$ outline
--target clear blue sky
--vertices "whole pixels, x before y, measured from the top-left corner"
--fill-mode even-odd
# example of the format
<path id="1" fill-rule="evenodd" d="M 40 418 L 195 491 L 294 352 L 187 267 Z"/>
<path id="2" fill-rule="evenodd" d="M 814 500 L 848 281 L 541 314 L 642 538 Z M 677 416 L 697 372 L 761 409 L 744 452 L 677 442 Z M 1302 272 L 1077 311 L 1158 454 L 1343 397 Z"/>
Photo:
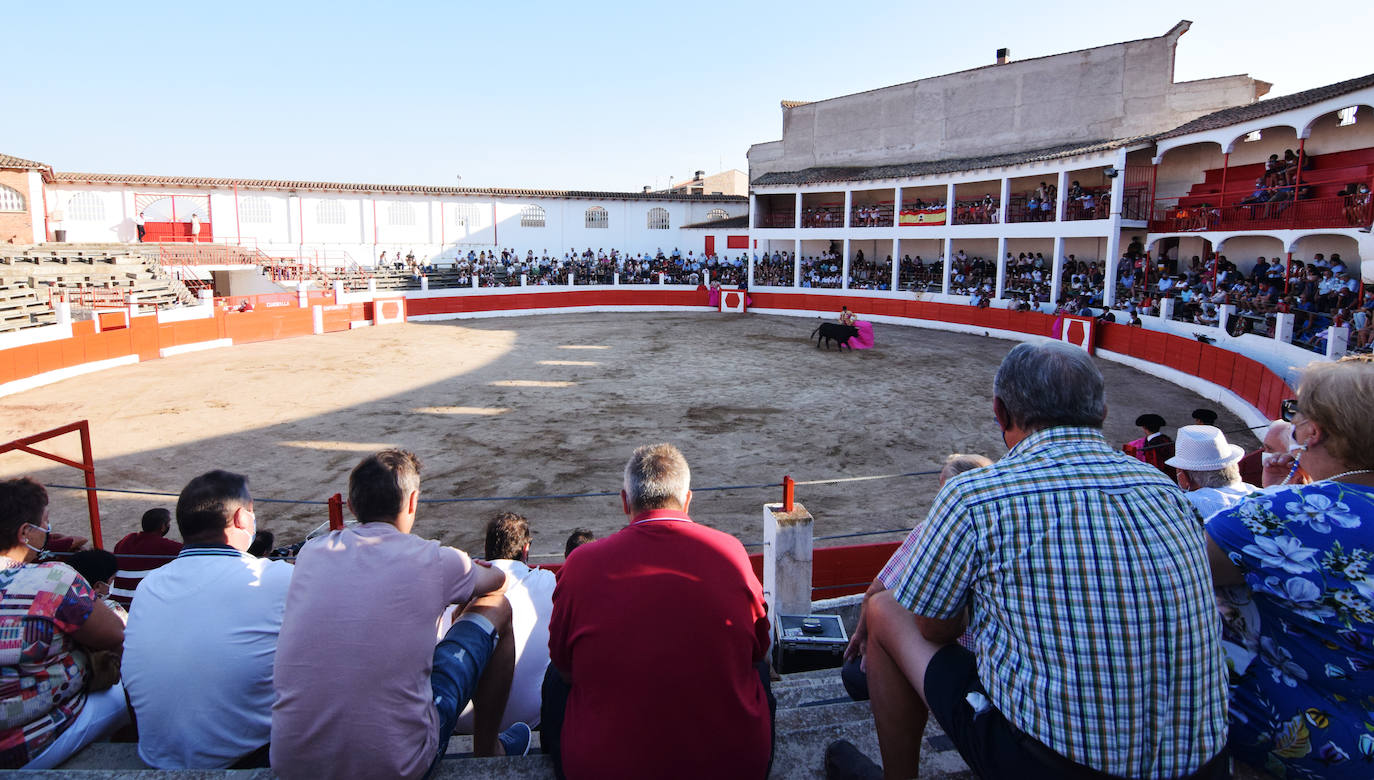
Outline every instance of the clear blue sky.
<path id="1" fill-rule="evenodd" d="M 1000 46 L 1021 59 L 1163 34 L 1185 16 L 1195 23 L 1179 44 L 1176 72 L 1179 81 L 1245 72 L 1274 84 L 1273 96 L 1370 73 L 1374 5 L 1365 0 L 1305 4 L 1215 1 L 1188 4 L 1057 2 L 759 2 L 755 3 L 547 2 L 329 2 L 117 3 L 7 2 L 0 13 L 6 28 L 7 77 L 0 81 L 0 152 L 47 162 L 60 170 L 450 185 L 523 187 L 633 190 L 684 178 L 696 169 L 745 168 L 748 145 L 781 137 L 780 100 L 825 98 L 989 64 Z"/>

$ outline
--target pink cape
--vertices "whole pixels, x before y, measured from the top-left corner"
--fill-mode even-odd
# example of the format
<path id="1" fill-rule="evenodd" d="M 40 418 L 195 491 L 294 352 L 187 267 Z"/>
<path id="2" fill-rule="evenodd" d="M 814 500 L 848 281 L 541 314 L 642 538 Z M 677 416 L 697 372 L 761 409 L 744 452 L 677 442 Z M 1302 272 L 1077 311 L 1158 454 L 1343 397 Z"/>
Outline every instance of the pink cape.
<path id="1" fill-rule="evenodd" d="M 874 342 L 873 328 L 871 322 L 860 320 L 856 320 L 854 324 L 858 330 L 858 334 L 850 339 L 847 343 L 852 349 L 868 349 L 873 347 Z"/>

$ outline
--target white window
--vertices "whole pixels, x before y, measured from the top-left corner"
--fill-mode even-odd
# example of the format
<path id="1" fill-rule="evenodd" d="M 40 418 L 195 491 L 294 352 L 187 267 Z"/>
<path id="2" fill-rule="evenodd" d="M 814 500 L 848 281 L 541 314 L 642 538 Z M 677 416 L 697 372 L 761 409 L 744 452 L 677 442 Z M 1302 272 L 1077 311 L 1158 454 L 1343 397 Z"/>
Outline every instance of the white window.
<path id="1" fill-rule="evenodd" d="M 239 200 L 239 220 L 245 224 L 265 224 L 271 222 L 271 211 L 269 202 L 264 197 L 250 196 Z"/>
<path id="2" fill-rule="evenodd" d="M 334 200 L 322 200 L 317 202 L 316 211 L 316 224 L 326 225 L 330 224 L 337 225 L 346 224 L 346 213 L 342 203 Z"/>
<path id="3" fill-rule="evenodd" d="M 594 206 L 587 209 L 585 213 L 585 227 L 589 229 L 605 229 L 609 227 L 608 211 L 604 208 L 599 206 Z"/>
<path id="4" fill-rule="evenodd" d="M 537 205 L 529 205 L 522 208 L 521 212 L 520 227 L 537 227 L 541 228 L 546 226 L 546 217 L 545 210 L 541 207 Z"/>
<path id="5" fill-rule="evenodd" d="M 466 227 L 470 232 L 481 227 L 482 223 L 482 216 L 485 212 L 485 209 L 475 204 L 458 204 L 454 210 L 454 225 Z"/>
<path id="6" fill-rule="evenodd" d="M 1351 106 L 1340 110 L 1337 114 L 1339 118 L 1338 126 L 1347 126 L 1355 124 L 1357 120 L 1357 116 L 1358 106 Z"/>
<path id="7" fill-rule="evenodd" d="M 717 208 L 709 211 L 707 215 L 707 221 L 718 221 L 728 219 L 728 214 L 725 210 Z"/>
<path id="8" fill-rule="evenodd" d="M 412 204 L 407 202 L 393 202 L 388 205 L 387 212 L 387 219 L 389 224 L 393 226 L 414 226 L 416 223 L 416 215 Z"/>
<path id="9" fill-rule="evenodd" d="M 0 212 L 20 212 L 25 211 L 25 201 L 23 195 L 16 190 L 0 184 Z"/>
<path id="10" fill-rule="evenodd" d="M 667 230 L 670 226 L 669 212 L 665 209 L 661 207 L 655 207 L 650 209 L 647 215 L 647 225 L 648 229 L 658 229 Z"/>
<path id="11" fill-rule="evenodd" d="M 72 197 L 68 204 L 66 218 L 71 221 L 97 222 L 105 219 L 105 205 L 94 193 L 78 193 Z"/>

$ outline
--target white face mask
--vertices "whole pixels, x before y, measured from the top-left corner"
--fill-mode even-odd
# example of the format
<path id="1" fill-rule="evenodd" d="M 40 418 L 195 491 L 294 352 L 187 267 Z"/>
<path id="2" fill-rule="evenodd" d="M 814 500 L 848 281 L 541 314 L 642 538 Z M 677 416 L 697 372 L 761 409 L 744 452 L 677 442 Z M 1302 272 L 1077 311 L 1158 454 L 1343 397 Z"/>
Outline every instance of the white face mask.
<path id="1" fill-rule="evenodd" d="M 26 537 L 24 543 L 27 548 L 37 554 L 43 553 L 50 538 L 51 534 L 50 528 L 41 528 L 32 524 L 28 524 L 31 528 L 36 528 L 44 533 L 44 541 L 39 547 L 35 547 L 28 542 Z"/>

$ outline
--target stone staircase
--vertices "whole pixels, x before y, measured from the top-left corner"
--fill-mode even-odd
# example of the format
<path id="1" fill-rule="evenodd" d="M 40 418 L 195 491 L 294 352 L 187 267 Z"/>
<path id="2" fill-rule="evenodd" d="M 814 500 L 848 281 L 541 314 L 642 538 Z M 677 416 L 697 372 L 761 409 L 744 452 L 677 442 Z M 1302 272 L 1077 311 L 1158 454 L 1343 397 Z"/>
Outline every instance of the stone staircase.
<path id="1" fill-rule="evenodd" d="M 823 778 L 825 748 L 836 739 L 847 739 L 876 761 L 879 755 L 868 704 L 849 701 L 839 678 L 837 668 L 783 676 L 773 687 L 778 707 L 776 719 L 777 740 L 771 778 Z M 207 780 L 211 778 L 263 779 L 275 777 L 270 770 L 160 771 L 150 769 L 139 759 L 135 743 L 94 743 L 60 768 L 64 776 L 97 780 Z M 502 778 L 508 780 L 549 780 L 554 777 L 551 759 L 539 752 L 539 735 L 537 731 L 529 757 L 471 758 L 471 738 L 459 736 L 451 740 L 447 756 L 434 776 L 443 780 Z M 923 740 L 921 778 L 932 780 L 963 780 L 974 777 L 948 739 L 932 721 Z M 45 777 L 51 772 L 11 772 L 14 777 Z"/>

